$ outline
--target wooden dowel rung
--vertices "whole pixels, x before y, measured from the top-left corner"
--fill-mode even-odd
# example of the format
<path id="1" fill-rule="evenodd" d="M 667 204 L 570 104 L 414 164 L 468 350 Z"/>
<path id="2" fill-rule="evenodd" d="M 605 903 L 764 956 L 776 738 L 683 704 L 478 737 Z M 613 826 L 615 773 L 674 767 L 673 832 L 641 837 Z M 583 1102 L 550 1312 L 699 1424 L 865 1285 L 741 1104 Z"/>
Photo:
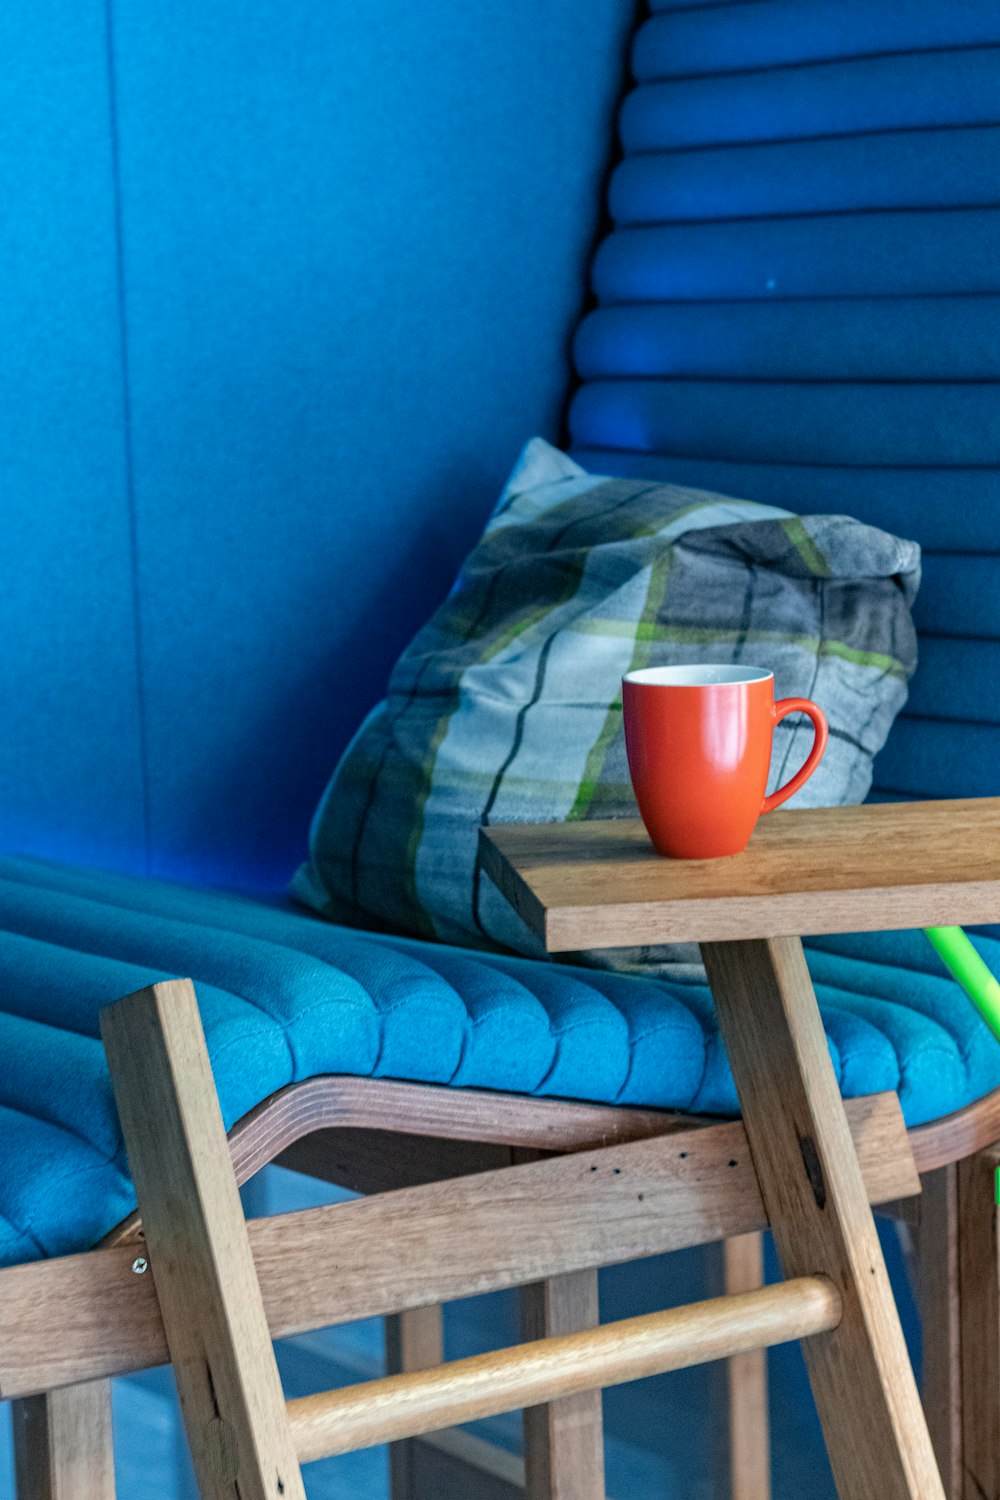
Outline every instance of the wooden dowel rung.
<path id="1" fill-rule="evenodd" d="M 287 1408 L 297 1455 L 302 1463 L 420 1434 L 571 1395 L 814 1335 L 836 1327 L 841 1317 L 841 1296 L 827 1277 L 808 1276 L 746 1292 L 607 1324 L 595 1329 L 536 1341 L 438 1366 L 430 1370 L 398 1375 L 290 1401 Z"/>

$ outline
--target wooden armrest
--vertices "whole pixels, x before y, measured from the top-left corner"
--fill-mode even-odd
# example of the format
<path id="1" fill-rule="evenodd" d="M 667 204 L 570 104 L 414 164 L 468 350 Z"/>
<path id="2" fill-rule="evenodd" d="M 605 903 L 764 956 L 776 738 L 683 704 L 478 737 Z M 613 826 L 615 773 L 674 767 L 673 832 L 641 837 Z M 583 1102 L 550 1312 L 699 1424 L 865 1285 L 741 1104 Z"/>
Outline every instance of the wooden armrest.
<path id="1" fill-rule="evenodd" d="M 1000 797 L 788 811 L 762 818 L 746 851 L 734 857 L 700 861 L 673 860 L 657 856 L 639 820 L 491 826 L 480 830 L 480 855 L 484 870 L 552 953 L 679 941 L 720 941 L 1000 921 Z"/>

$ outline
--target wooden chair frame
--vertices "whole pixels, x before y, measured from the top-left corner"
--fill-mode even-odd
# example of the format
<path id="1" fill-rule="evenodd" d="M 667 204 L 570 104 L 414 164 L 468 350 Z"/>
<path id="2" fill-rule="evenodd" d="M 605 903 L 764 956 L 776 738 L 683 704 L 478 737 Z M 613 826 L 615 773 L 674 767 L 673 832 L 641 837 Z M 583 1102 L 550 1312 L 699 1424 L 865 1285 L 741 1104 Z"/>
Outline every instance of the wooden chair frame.
<path id="1" fill-rule="evenodd" d="M 477 1445 L 441 1450 L 419 1448 L 412 1435 L 520 1404 L 529 1410 L 528 1494 L 578 1500 L 603 1494 L 597 1386 L 705 1358 L 730 1358 L 735 1402 L 732 1450 L 738 1493 L 759 1500 L 766 1494 L 766 1439 L 759 1368 L 744 1363 L 769 1343 L 833 1328 L 841 1315 L 840 1292 L 823 1276 L 805 1276 L 757 1292 L 756 1241 L 768 1218 L 742 1121 L 712 1122 L 662 1112 L 619 1109 L 345 1077 L 313 1079 L 277 1093 L 224 1137 L 192 986 L 179 982 L 155 986 L 112 1007 L 105 1034 L 145 1222 L 133 1216 L 98 1251 L 0 1271 L 0 1397 L 15 1400 L 18 1500 L 112 1500 L 109 1377 L 174 1360 L 204 1496 L 301 1495 L 300 1461 L 396 1437 L 396 1494 L 428 1473 L 428 1458 L 477 1466 L 476 1493 L 507 1497 L 515 1486 L 480 1460 Z M 929 1420 L 949 1497 L 994 1494 L 1000 1481 L 1000 1329 L 993 1169 L 1000 1157 L 999 1091 L 954 1116 L 906 1133 L 894 1094 L 850 1101 L 846 1111 L 868 1198 L 896 1215 L 917 1201 Z M 284 1406 L 269 1343 L 275 1337 L 370 1315 L 395 1316 L 396 1364 L 409 1375 Z M 715 1240 L 729 1243 L 727 1298 L 595 1331 L 597 1266 Z M 515 1286 L 526 1290 L 526 1336 L 548 1341 L 416 1375 L 440 1362 L 439 1305 L 460 1296 Z M 273 1159 L 372 1194 L 355 1202 L 244 1224 L 236 1186 Z"/>

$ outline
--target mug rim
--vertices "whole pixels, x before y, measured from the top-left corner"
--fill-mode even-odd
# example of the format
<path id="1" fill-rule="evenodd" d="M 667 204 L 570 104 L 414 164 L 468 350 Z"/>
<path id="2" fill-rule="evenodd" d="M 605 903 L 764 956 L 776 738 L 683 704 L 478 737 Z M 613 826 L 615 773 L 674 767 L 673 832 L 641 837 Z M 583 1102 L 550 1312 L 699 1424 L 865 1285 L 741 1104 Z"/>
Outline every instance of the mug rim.
<path id="1" fill-rule="evenodd" d="M 751 685 L 773 680 L 773 672 L 768 669 L 710 664 L 692 664 L 680 666 L 649 667 L 630 671 L 623 676 L 622 683 L 640 686 L 672 688 L 708 688 L 738 685 Z"/>

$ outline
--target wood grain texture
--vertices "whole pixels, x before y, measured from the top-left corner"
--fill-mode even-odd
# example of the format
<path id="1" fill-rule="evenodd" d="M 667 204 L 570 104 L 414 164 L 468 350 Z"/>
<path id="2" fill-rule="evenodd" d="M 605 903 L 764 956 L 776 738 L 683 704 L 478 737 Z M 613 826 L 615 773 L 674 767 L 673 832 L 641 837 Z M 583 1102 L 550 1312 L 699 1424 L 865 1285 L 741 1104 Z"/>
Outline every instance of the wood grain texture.
<path id="1" fill-rule="evenodd" d="M 679 1111 L 633 1109 L 464 1088 L 342 1075 L 321 1075 L 284 1088 L 247 1115 L 231 1133 L 234 1168 L 242 1181 L 295 1142 L 320 1130 L 337 1127 L 413 1134 L 427 1139 L 491 1143 L 538 1150 L 567 1151 L 643 1138 L 677 1128 L 690 1128 L 694 1118 Z"/>
<path id="2" fill-rule="evenodd" d="M 289 1419 L 300 1460 L 305 1463 L 327 1456 L 508 1411 L 545 1400 L 563 1399 L 576 1393 L 721 1358 L 744 1349 L 811 1337 L 835 1328 L 841 1316 L 841 1297 L 829 1278 L 810 1275 L 739 1296 L 719 1298 L 454 1362 L 431 1371 L 391 1377 L 288 1402 Z"/>
<path id="3" fill-rule="evenodd" d="M 732 1356 L 726 1364 L 729 1483 L 731 1500 L 770 1500 L 771 1490 L 767 1359 L 765 1349 L 756 1349 Z M 753 1233 L 729 1238 L 722 1245 L 723 1277 L 726 1294 L 735 1294 L 764 1286 L 763 1234 Z"/>
<path id="4" fill-rule="evenodd" d="M 271 1161 L 364 1192 L 381 1191 L 497 1167 L 506 1158 L 489 1148 L 506 1146 L 557 1152 L 577 1151 L 719 1123 L 710 1118 L 673 1111 L 643 1110 L 342 1075 L 324 1075 L 290 1085 L 266 1100 L 235 1125 L 229 1135 L 233 1167 L 240 1185 Z M 1000 1092 L 999 1088 L 965 1108 L 909 1131 L 909 1145 L 920 1174 L 975 1153 L 1000 1138 Z M 132 1243 L 141 1238 L 140 1219 L 136 1211 L 107 1236 L 104 1245 Z"/>
<path id="5" fill-rule="evenodd" d="M 709 1242 L 766 1227 L 767 1221 L 742 1122 L 733 1121 L 410 1189 L 248 1223 L 247 1227 L 272 1338 L 536 1281 L 547 1277 Z M 164 1329 L 151 1278 L 131 1271 L 135 1248 L 128 1245 L 0 1270 L 0 1400 L 161 1364 L 168 1358 Z M 847 1102 L 847 1112 L 868 1193 L 875 1202 L 903 1198 L 919 1191 L 897 1097 L 885 1094 Z M 456 1236 L 456 1221 L 469 1229 Z"/>
<path id="6" fill-rule="evenodd" d="M 922 1331 L 922 1396 L 932 1441 L 948 1500 L 963 1500 L 961 1317 L 960 1313 L 958 1168 L 951 1164 L 924 1176 L 914 1237 L 917 1267 L 917 1295 Z"/>
<path id="7" fill-rule="evenodd" d="M 386 1369 L 389 1374 L 423 1370 L 440 1365 L 444 1359 L 443 1319 L 441 1306 L 431 1305 L 387 1317 L 385 1323 Z M 389 1445 L 389 1478 L 390 1500 L 421 1500 L 419 1467 L 421 1459 L 416 1439 L 404 1439 Z"/>
<path id="8" fill-rule="evenodd" d="M 275 1159 L 298 1171 L 362 1191 L 380 1191 L 491 1168 L 510 1160 L 483 1148 L 505 1146 L 553 1152 L 568 1152 L 646 1138 L 717 1121 L 673 1111 L 634 1109 L 344 1075 L 322 1075 L 287 1086 L 258 1105 L 234 1126 L 229 1135 L 232 1166 L 240 1185 Z M 141 1239 L 141 1218 L 136 1210 L 107 1235 L 101 1246 L 134 1243 Z"/>
<path id="9" fill-rule="evenodd" d="M 943 1166 L 969 1157 L 1000 1139 L 1000 1089 L 996 1089 L 962 1109 L 910 1130 L 907 1137 L 921 1176 Z"/>
<path id="10" fill-rule="evenodd" d="M 1000 1495 L 1000 1211 L 995 1204 L 994 1179 L 1000 1160 L 1000 1146 L 985 1151 L 958 1166 L 959 1239 L 959 1275 L 961 1334 L 962 1500 L 996 1500 Z"/>
<path id="11" fill-rule="evenodd" d="M 843 1319 L 834 1334 L 805 1346 L 807 1364 L 840 1500 L 943 1500 L 943 1491 L 883 1258 L 831 1061 L 801 943 L 793 937 L 754 942 L 703 944 L 702 951 L 741 1104 L 751 1151 L 784 1275 L 823 1273 L 831 1278 L 843 1297 Z"/>
<path id="12" fill-rule="evenodd" d="M 625 820 L 494 826 L 480 831 L 480 856 L 484 870 L 552 953 L 676 941 L 714 941 L 995 921 L 1000 915 L 1000 798 L 784 811 L 762 818 L 746 851 L 730 858 L 698 861 L 665 859 L 656 854 L 640 821 Z"/>
<path id="13" fill-rule="evenodd" d="M 288 1424 L 284 1400 L 193 987 L 189 981 L 170 981 L 140 991 L 101 1011 L 101 1028 L 148 1247 L 148 1253 L 202 1500 L 306 1500 Z"/>
<path id="14" fill-rule="evenodd" d="M 600 1391 L 583 1391 L 523 1411 L 527 1500 L 605 1500 L 603 1422 Z M 522 1289 L 520 1296 L 522 1338 L 529 1342 L 593 1328 L 600 1323 L 597 1269 L 592 1269 L 550 1278 Z"/>
<path id="15" fill-rule="evenodd" d="M 275 1159 L 278 1166 L 367 1195 L 473 1174 L 511 1164 L 511 1148 L 494 1143 L 424 1137 L 378 1129 L 323 1130 L 298 1142 Z"/>
<path id="16" fill-rule="evenodd" d="M 110 1383 L 101 1380 L 28 1398 L 14 1404 L 12 1414 L 16 1494 L 17 1500 L 116 1500 Z"/>

